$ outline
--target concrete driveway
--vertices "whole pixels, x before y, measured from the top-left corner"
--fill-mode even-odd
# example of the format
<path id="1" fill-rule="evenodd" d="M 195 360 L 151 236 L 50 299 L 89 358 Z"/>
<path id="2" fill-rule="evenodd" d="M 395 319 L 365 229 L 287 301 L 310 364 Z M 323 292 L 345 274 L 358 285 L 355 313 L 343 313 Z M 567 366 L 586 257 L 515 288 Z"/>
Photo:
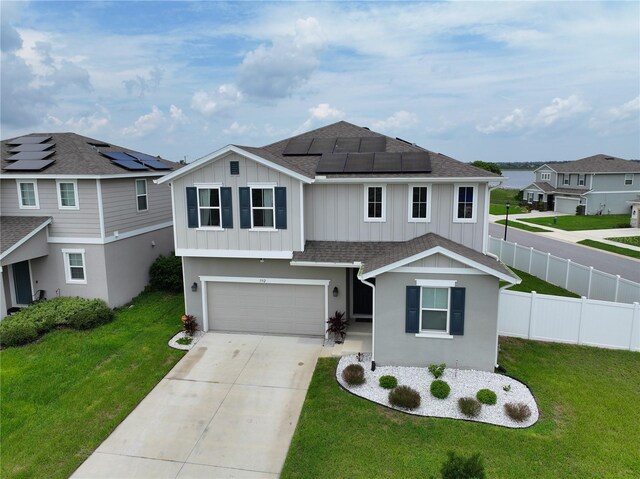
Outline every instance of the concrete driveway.
<path id="1" fill-rule="evenodd" d="M 170 372 L 80 467 L 72 477 L 81 478 L 272 478 L 279 477 L 316 362 L 322 348 L 322 340 L 314 338 L 208 333 L 197 344 Z"/>

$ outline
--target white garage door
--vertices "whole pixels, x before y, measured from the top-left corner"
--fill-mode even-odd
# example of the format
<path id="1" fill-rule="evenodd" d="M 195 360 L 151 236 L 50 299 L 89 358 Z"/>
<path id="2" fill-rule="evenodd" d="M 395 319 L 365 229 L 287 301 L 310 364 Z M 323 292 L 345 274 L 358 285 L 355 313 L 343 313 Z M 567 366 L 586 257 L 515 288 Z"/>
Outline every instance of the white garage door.
<path id="1" fill-rule="evenodd" d="M 555 211 L 563 213 L 571 214 L 576 215 L 576 208 L 579 203 L 579 199 L 560 197 L 556 197 L 555 202 Z"/>
<path id="2" fill-rule="evenodd" d="M 209 282 L 207 285 L 209 330 L 263 333 L 308 335 L 324 335 L 325 327 L 325 287 L 317 285 Z"/>

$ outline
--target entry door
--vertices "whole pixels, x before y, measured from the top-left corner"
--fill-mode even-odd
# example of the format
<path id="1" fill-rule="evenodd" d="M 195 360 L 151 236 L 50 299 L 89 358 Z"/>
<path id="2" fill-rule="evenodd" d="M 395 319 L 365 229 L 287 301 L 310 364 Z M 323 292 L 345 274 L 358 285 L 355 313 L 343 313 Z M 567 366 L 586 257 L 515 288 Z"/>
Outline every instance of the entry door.
<path id="1" fill-rule="evenodd" d="M 550 211 L 554 211 L 555 207 L 555 200 L 554 195 L 548 195 L 547 200 L 547 209 Z"/>
<path id="2" fill-rule="evenodd" d="M 28 260 L 12 264 L 14 287 L 16 303 L 26 305 L 31 303 L 32 299 L 31 279 L 29 269 L 29 264 Z"/>
<path id="3" fill-rule="evenodd" d="M 358 269 L 353 269 L 352 279 L 353 303 L 353 315 L 360 315 L 371 316 L 373 311 L 373 292 L 372 288 L 362 283 L 357 277 Z M 373 282 L 376 280 L 370 280 Z"/>

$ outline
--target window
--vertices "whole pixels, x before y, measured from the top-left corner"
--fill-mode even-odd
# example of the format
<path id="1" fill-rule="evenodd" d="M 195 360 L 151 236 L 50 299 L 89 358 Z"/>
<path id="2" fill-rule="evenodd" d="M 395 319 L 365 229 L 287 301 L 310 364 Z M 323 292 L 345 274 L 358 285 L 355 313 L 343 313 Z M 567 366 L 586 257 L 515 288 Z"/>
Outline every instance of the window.
<path id="1" fill-rule="evenodd" d="M 19 204 L 20 209 L 39 209 L 39 203 L 37 191 L 37 187 L 36 182 L 29 182 L 17 181 L 18 190 Z"/>
<path id="2" fill-rule="evenodd" d="M 476 217 L 477 202 L 476 199 L 476 186 L 460 185 L 455 185 L 454 190 L 454 222 L 476 222 Z"/>
<path id="3" fill-rule="evenodd" d="M 409 222 L 430 222 L 430 187 L 426 186 L 409 186 Z"/>
<path id="4" fill-rule="evenodd" d="M 534 199 L 534 193 L 532 192 L 527 192 L 527 201 L 528 203 L 532 203 Z"/>
<path id="5" fill-rule="evenodd" d="M 578 175 L 578 185 L 580 186 L 584 186 L 585 184 L 585 175 Z"/>
<path id="6" fill-rule="evenodd" d="M 85 265 L 85 250 L 83 249 L 74 250 L 68 249 L 63 249 L 62 252 L 64 256 L 64 260 L 66 281 L 69 284 L 87 284 Z"/>
<path id="7" fill-rule="evenodd" d="M 275 228 L 274 219 L 274 188 L 272 187 L 263 188 L 257 187 L 251 187 L 251 206 L 252 228 L 264 228 L 273 229 Z"/>
<path id="8" fill-rule="evenodd" d="M 137 211 L 145 211 L 148 209 L 147 194 L 147 184 L 145 179 L 139 179 L 135 181 L 136 193 Z"/>
<path id="9" fill-rule="evenodd" d="M 449 288 L 422 287 L 421 292 L 420 332 L 432 332 L 447 333 L 449 328 Z"/>
<path id="10" fill-rule="evenodd" d="M 380 221 L 381 222 L 385 221 L 385 186 L 365 186 L 365 221 L 372 222 Z"/>
<path id="11" fill-rule="evenodd" d="M 57 184 L 59 208 L 62 209 L 78 209 L 77 187 L 77 183 L 74 181 L 58 181 Z"/>
<path id="12" fill-rule="evenodd" d="M 570 183 L 570 175 L 566 174 L 568 175 L 563 175 L 563 184 L 565 185 L 569 185 Z"/>
<path id="13" fill-rule="evenodd" d="M 624 184 L 627 185 L 632 185 L 633 183 L 634 175 L 632 174 L 625 174 L 624 180 Z"/>
<path id="14" fill-rule="evenodd" d="M 199 227 L 204 228 L 210 227 L 217 228 L 221 227 L 221 215 L 220 192 L 220 188 L 208 188 L 198 187 L 198 205 Z"/>
<path id="15" fill-rule="evenodd" d="M 541 179 L 541 181 L 546 181 L 550 180 L 550 173 L 546 172 L 545 173 L 541 173 L 540 177 Z"/>

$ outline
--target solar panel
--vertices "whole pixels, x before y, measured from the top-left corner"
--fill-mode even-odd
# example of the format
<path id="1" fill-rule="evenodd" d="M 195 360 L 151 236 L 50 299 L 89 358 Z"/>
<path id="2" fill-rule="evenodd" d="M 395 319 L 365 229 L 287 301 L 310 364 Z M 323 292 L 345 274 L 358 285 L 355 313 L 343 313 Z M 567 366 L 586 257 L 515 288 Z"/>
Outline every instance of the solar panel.
<path id="1" fill-rule="evenodd" d="M 38 151 L 42 151 L 47 150 L 55 146 L 55 143 L 41 143 L 39 144 L 22 144 L 10 149 L 9 152 L 12 153 L 24 152 L 31 151 L 29 152 Z"/>
<path id="2" fill-rule="evenodd" d="M 42 160 L 50 156 L 56 152 L 54 151 L 23 151 L 11 156 L 5 159 L 9 161 L 28 160 Z"/>
<path id="3" fill-rule="evenodd" d="M 121 161 L 136 160 L 132 156 L 126 153 L 118 151 L 108 151 L 104 152 L 105 151 L 99 153 L 104 156 L 113 160 L 123 160 Z"/>
<path id="4" fill-rule="evenodd" d="M 361 138 L 338 138 L 333 152 L 336 153 L 358 153 Z"/>
<path id="5" fill-rule="evenodd" d="M 128 153 L 128 155 L 135 157 L 138 161 L 144 165 L 149 167 L 155 170 L 167 170 L 171 169 L 171 167 L 157 160 L 155 157 L 141 153 L 135 153 L 131 152 L 133 153 Z"/>
<path id="6" fill-rule="evenodd" d="M 127 159 L 120 159 L 112 160 L 112 163 L 128 170 L 134 170 L 138 171 L 143 170 L 148 171 L 148 168 L 132 158 Z"/>
<path id="7" fill-rule="evenodd" d="M 42 160 L 30 160 L 24 159 L 15 162 L 3 168 L 4 170 L 17 171 L 37 171 L 42 170 L 50 165 L 56 161 L 54 159 Z"/>
<path id="8" fill-rule="evenodd" d="M 25 136 L 17 138 L 16 139 L 7 141 L 7 144 L 12 145 L 30 144 L 37 143 L 42 143 L 51 139 L 51 135 L 47 136 Z"/>
<path id="9" fill-rule="evenodd" d="M 386 137 L 366 137 L 361 139 L 360 147 L 359 148 L 359 152 L 384 152 L 386 148 Z"/>
<path id="10" fill-rule="evenodd" d="M 373 172 L 380 173 L 398 173 L 402 171 L 401 153 L 389 153 L 379 152 L 374 154 Z"/>
<path id="11" fill-rule="evenodd" d="M 323 174 L 332 173 L 336 174 L 343 172 L 347 158 L 347 153 L 332 154 L 334 153 L 326 153 L 321 156 L 320 160 L 316 169 L 316 173 L 325 173 Z"/>
<path id="12" fill-rule="evenodd" d="M 289 140 L 283 152 L 283 155 L 306 155 L 313 140 L 313 138 L 295 138 L 290 140 Z"/>
<path id="13" fill-rule="evenodd" d="M 308 151 L 307 155 L 319 155 L 327 153 L 332 153 L 334 149 L 337 138 L 314 138 L 312 143 Z"/>
<path id="14" fill-rule="evenodd" d="M 344 169 L 344 173 L 371 173 L 373 169 L 374 157 L 374 153 L 348 153 L 346 163 Z"/>
<path id="15" fill-rule="evenodd" d="M 429 156 L 427 152 L 402 152 L 402 172 L 417 172 L 426 173 L 431 172 L 431 165 Z"/>

